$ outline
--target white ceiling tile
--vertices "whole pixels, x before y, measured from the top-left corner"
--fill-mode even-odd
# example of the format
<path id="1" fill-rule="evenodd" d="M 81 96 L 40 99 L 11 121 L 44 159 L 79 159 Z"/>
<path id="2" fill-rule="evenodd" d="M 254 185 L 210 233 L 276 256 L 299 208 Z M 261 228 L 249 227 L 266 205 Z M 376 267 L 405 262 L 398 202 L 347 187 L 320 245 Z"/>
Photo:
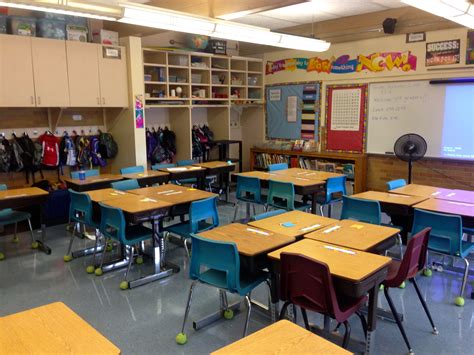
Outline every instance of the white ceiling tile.
<path id="1" fill-rule="evenodd" d="M 276 29 L 295 26 L 301 24 L 301 22 L 296 22 L 288 21 L 285 19 L 281 19 L 277 18 L 269 17 L 259 14 L 249 15 L 244 17 L 233 20 L 233 21 L 249 25 L 263 27 L 272 29 Z"/>

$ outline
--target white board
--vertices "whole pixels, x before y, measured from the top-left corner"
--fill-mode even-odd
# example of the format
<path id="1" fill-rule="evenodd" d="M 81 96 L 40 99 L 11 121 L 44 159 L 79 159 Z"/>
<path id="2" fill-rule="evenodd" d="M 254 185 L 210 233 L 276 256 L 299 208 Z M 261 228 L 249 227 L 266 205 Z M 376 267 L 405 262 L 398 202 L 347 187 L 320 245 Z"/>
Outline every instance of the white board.
<path id="1" fill-rule="evenodd" d="M 376 83 L 369 85 L 368 127 L 367 140 L 367 152 L 381 154 L 392 153 L 394 144 L 397 138 L 408 133 L 416 133 L 424 137 L 428 146 L 426 156 L 433 157 L 468 159 L 474 159 L 474 91 L 474 84 L 431 84 L 427 81 L 410 81 L 406 82 Z"/>

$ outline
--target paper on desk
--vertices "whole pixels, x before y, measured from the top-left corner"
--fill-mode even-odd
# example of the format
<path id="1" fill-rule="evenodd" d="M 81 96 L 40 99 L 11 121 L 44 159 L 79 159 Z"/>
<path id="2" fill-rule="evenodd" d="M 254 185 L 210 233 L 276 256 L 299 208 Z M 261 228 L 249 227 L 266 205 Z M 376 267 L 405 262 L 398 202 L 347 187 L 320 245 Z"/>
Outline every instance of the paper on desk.
<path id="1" fill-rule="evenodd" d="M 16 194 L 18 195 L 13 195 L 3 197 L 6 199 L 11 198 L 13 198 L 27 196 L 27 194 Z"/>
<path id="2" fill-rule="evenodd" d="M 392 197 L 396 197 L 399 198 L 397 197 L 404 198 L 408 198 L 412 197 L 408 195 L 394 194 L 390 194 L 389 192 L 388 196 Z"/>
<path id="3" fill-rule="evenodd" d="M 142 202 L 156 202 L 158 201 L 150 198 L 145 198 L 140 200 Z"/>
<path id="4" fill-rule="evenodd" d="M 364 228 L 364 226 L 359 224 L 354 224 L 349 227 L 357 229 L 359 230 L 363 228 Z"/>
<path id="5" fill-rule="evenodd" d="M 473 204 L 466 203 L 460 202 L 449 201 L 446 203 L 451 204 L 463 206 L 474 206 Z"/>
<path id="6" fill-rule="evenodd" d="M 341 228 L 341 226 L 337 225 L 335 226 L 334 226 L 325 230 L 323 233 L 328 234 L 326 233 L 330 233 L 336 230 Z"/>
<path id="7" fill-rule="evenodd" d="M 302 231 L 306 231 L 322 226 L 319 224 L 313 224 L 315 225 L 308 226 L 301 229 L 299 230 Z"/>
<path id="8" fill-rule="evenodd" d="M 177 191 L 173 192 L 167 193 L 164 195 L 166 196 L 177 194 L 181 194 L 183 192 L 181 191 Z"/>
<path id="9" fill-rule="evenodd" d="M 268 237 L 269 233 L 254 229 L 251 228 L 247 228 L 247 232 L 248 231 L 259 234 L 266 235 L 267 235 Z"/>
<path id="10" fill-rule="evenodd" d="M 327 250 L 328 249 L 341 252 L 348 254 L 355 255 L 356 253 L 352 251 L 348 250 L 335 247 L 326 245 L 324 246 Z"/>
<path id="11" fill-rule="evenodd" d="M 457 194 L 455 193 L 450 193 L 445 196 L 450 197 L 451 197 Z"/>
<path id="12" fill-rule="evenodd" d="M 175 171 L 177 172 L 181 171 L 185 171 L 188 169 L 185 167 L 173 167 L 171 168 L 167 168 L 168 171 Z"/>
<path id="13" fill-rule="evenodd" d="M 430 195 L 435 196 L 436 196 L 442 193 L 440 191 L 436 191 L 438 192 L 435 192 Z"/>
<path id="14" fill-rule="evenodd" d="M 173 190 L 167 190 L 156 193 L 158 194 L 164 194 L 175 191 L 176 190 L 171 189 Z"/>

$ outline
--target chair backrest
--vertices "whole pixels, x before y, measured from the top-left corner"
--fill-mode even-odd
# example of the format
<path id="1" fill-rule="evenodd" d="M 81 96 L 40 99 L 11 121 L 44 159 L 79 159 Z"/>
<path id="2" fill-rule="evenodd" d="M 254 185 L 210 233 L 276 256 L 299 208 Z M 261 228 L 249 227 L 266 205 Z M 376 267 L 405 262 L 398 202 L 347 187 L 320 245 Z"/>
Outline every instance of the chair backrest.
<path id="1" fill-rule="evenodd" d="M 119 241 L 123 244 L 126 240 L 125 234 L 126 232 L 126 223 L 122 209 L 116 208 L 100 203 L 101 215 L 100 228 L 99 226 L 100 231 L 105 237 L 114 239 Z"/>
<path id="2" fill-rule="evenodd" d="M 178 165 L 170 163 L 168 164 L 156 164 L 151 166 L 152 170 L 158 170 L 168 168 L 175 167 Z"/>
<path id="3" fill-rule="evenodd" d="M 272 164 L 268 165 L 268 171 L 273 171 L 284 170 L 288 169 L 288 164 L 286 163 L 275 163 L 277 164 Z"/>
<path id="4" fill-rule="evenodd" d="M 0 184 L 0 191 L 3 191 L 8 189 L 7 185 L 5 184 Z"/>
<path id="5" fill-rule="evenodd" d="M 327 264 L 309 258 L 302 255 L 290 253 L 282 253 L 280 265 L 281 274 L 280 279 L 280 298 L 285 301 L 289 301 L 296 305 L 312 311 L 324 314 L 333 315 L 338 319 L 339 314 L 339 310 L 330 272 Z"/>
<path id="6" fill-rule="evenodd" d="M 185 160 L 181 160 L 177 161 L 177 166 L 187 166 L 191 165 L 196 164 L 196 161 L 191 159 L 187 159 Z"/>
<path id="7" fill-rule="evenodd" d="M 219 224 L 219 219 L 217 207 L 217 196 L 209 198 L 192 202 L 190 206 L 189 217 L 190 221 L 191 233 L 197 233 L 217 227 Z M 210 220 L 208 219 L 212 219 L 212 223 L 204 229 L 199 229 L 199 222 Z"/>
<path id="8" fill-rule="evenodd" d="M 121 175 L 126 174 L 143 173 L 145 170 L 146 169 L 142 166 L 130 166 L 132 167 L 128 167 L 122 168 L 120 170 Z"/>
<path id="9" fill-rule="evenodd" d="M 240 290 L 240 261 L 236 245 L 232 242 L 227 242 L 210 240 L 191 233 L 192 243 L 192 250 L 190 268 L 190 275 L 191 279 L 197 279 L 208 284 L 227 289 L 233 292 Z M 216 272 L 222 276 L 222 278 L 206 278 L 202 271 L 203 267 L 209 270 Z M 224 280 L 222 283 L 218 281 Z"/>
<path id="10" fill-rule="evenodd" d="M 268 198 L 267 203 L 270 206 L 278 208 L 286 208 L 287 212 L 295 209 L 294 206 L 295 192 L 293 183 L 289 182 L 284 182 L 272 180 L 269 180 Z M 280 203 L 275 201 L 276 198 L 282 199 L 284 204 Z"/>
<path id="11" fill-rule="evenodd" d="M 127 179 L 123 180 L 114 182 L 111 183 L 111 187 L 114 189 L 124 191 L 136 189 L 139 189 L 140 187 L 138 182 L 137 179 Z"/>
<path id="12" fill-rule="evenodd" d="M 327 179 L 326 184 L 326 190 L 325 203 L 329 203 L 333 198 L 332 194 L 339 193 L 343 195 L 346 195 L 346 177 L 344 174 L 343 176 L 331 177 Z"/>
<path id="13" fill-rule="evenodd" d="M 98 169 L 92 169 L 88 170 L 85 170 L 85 176 L 88 177 L 94 176 L 98 176 L 100 173 Z M 79 177 L 79 171 L 71 171 L 70 174 L 72 179 L 78 179 Z"/>
<path id="14" fill-rule="evenodd" d="M 392 180 L 387 182 L 386 185 L 387 185 L 387 189 L 388 191 L 405 186 L 407 184 L 405 179 L 395 179 L 397 180 Z"/>
<path id="15" fill-rule="evenodd" d="M 260 179 L 255 177 L 249 177 L 237 175 L 237 183 L 236 198 L 239 200 L 248 201 L 258 203 L 262 203 L 261 198 L 261 188 Z"/>
<path id="16" fill-rule="evenodd" d="M 343 203 L 341 215 L 341 219 L 350 219 L 358 221 L 363 222 L 379 225 L 381 224 L 381 208 L 379 202 L 372 200 L 368 200 L 352 197 L 347 196 L 343 196 Z"/>
<path id="17" fill-rule="evenodd" d="M 417 273 L 423 269 L 426 252 L 426 245 L 427 245 L 431 228 L 425 228 L 413 236 L 408 243 L 405 253 L 399 267 L 397 275 L 392 280 L 391 278 L 389 287 L 396 287 L 406 280 L 415 277 Z"/>
<path id="18" fill-rule="evenodd" d="M 250 220 L 252 221 L 256 221 L 271 217 L 284 213 L 288 212 L 287 211 L 282 209 L 278 209 L 270 211 L 267 212 L 252 216 Z"/>
<path id="19" fill-rule="evenodd" d="M 70 198 L 70 202 L 69 215 L 70 221 L 75 222 L 83 223 L 87 225 L 92 225 L 92 217 L 93 215 L 92 202 L 89 195 L 86 193 L 77 192 L 69 188 Z"/>
<path id="20" fill-rule="evenodd" d="M 428 246 L 429 249 L 451 255 L 460 255 L 462 243 L 462 220 L 460 216 L 437 213 L 418 209 L 415 209 L 412 231 L 412 235 L 417 233 L 428 227 L 431 229 Z"/>

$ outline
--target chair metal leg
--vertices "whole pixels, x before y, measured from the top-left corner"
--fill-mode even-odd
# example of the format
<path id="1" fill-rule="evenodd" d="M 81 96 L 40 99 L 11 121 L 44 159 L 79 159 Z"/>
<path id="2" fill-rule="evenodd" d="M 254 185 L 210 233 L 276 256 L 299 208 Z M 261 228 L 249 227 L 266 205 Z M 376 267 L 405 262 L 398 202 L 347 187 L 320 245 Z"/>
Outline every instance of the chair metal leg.
<path id="1" fill-rule="evenodd" d="M 102 253 L 101 261 L 100 262 L 99 269 L 102 269 L 105 257 L 105 249 Z M 110 238 L 105 238 L 104 244 L 105 246 L 110 242 Z"/>
<path id="2" fill-rule="evenodd" d="M 35 242 L 34 233 L 33 235 L 33 230 L 32 226 L 31 221 L 30 219 L 27 219 L 28 224 L 30 232 L 31 240 L 32 244 L 33 243 Z"/>
<path id="3" fill-rule="evenodd" d="M 465 269 L 463 277 L 462 285 L 460 293 L 460 297 L 463 297 L 464 292 L 468 277 L 469 271 L 469 262 L 466 258 L 462 258 L 465 264 Z"/>
<path id="4" fill-rule="evenodd" d="M 282 308 L 279 316 L 279 320 L 285 319 L 284 317 L 286 314 L 287 309 L 291 303 L 290 301 L 286 301 L 283 306 Z"/>
<path id="5" fill-rule="evenodd" d="M 128 259 L 129 257 L 127 269 L 125 274 L 124 277 L 123 281 L 127 281 L 127 278 L 131 268 L 133 262 L 133 258 L 135 249 L 134 246 L 129 246 L 125 248 L 128 249 Z"/>
<path id="6" fill-rule="evenodd" d="M 69 244 L 68 249 L 66 255 L 71 255 L 72 247 L 73 243 L 76 233 L 76 227 L 77 225 L 75 224 L 73 229 Z"/>
<path id="7" fill-rule="evenodd" d="M 355 313 L 359 318 L 361 322 L 361 324 L 364 334 L 365 338 L 367 338 L 367 322 L 364 315 L 359 311 Z"/>
<path id="8" fill-rule="evenodd" d="M 245 324 L 243 333 L 243 337 L 245 337 L 247 334 L 251 310 L 252 305 L 251 304 L 250 294 L 249 294 L 245 296 L 245 300 L 247 305 L 247 311 Z"/>
<path id="9" fill-rule="evenodd" d="M 396 309 L 390 296 L 388 291 L 388 287 L 384 287 L 384 293 L 392 313 L 395 319 L 399 329 L 409 350 L 409 354 L 413 354 L 414 352 L 410 344 L 406 334 L 402 323 L 401 322 Z"/>
<path id="10" fill-rule="evenodd" d="M 190 241 L 186 238 L 185 237 L 183 243 L 186 253 L 188 260 L 190 257 L 190 251 L 188 245 L 188 241 Z"/>
<path id="11" fill-rule="evenodd" d="M 255 217 L 256 213 L 255 204 L 252 204 L 253 214 Z"/>
<path id="12" fill-rule="evenodd" d="M 302 307 L 300 307 L 300 308 L 302 315 L 304 321 L 305 327 L 309 332 L 310 328 L 310 327 L 307 314 L 306 309 L 305 309 Z"/>
<path id="13" fill-rule="evenodd" d="M 343 322 L 343 323 L 345 327 L 345 331 L 343 340 L 342 347 L 346 349 L 349 343 L 351 331 L 351 329 L 350 325 L 347 320 Z"/>
<path id="14" fill-rule="evenodd" d="M 197 283 L 197 281 L 193 281 L 190 287 L 188 297 L 182 326 L 181 333 L 185 334 L 184 333 L 185 325 L 188 317 L 189 311 L 191 306 L 193 290 Z"/>
<path id="15" fill-rule="evenodd" d="M 324 216 L 323 205 L 320 205 L 320 212 L 321 216 Z"/>
<path id="16" fill-rule="evenodd" d="M 404 259 L 403 258 L 403 243 L 402 238 L 400 234 L 397 234 L 397 237 L 399 246 L 400 260 Z"/>
<path id="17" fill-rule="evenodd" d="M 235 222 L 236 221 L 239 207 L 239 202 L 238 200 L 235 204 L 234 213 L 233 222 Z"/>
<path id="18" fill-rule="evenodd" d="M 440 333 L 439 332 L 436 327 L 432 318 L 430 312 L 426 303 L 422 296 L 415 278 L 410 279 L 410 280 L 413 284 L 415 288 L 417 294 L 420 301 L 429 320 L 433 330 L 433 334 L 437 335 Z"/>
<path id="19" fill-rule="evenodd" d="M 17 243 L 19 241 L 17 235 L 17 231 L 18 223 L 15 223 L 14 226 L 14 236 L 12 240 L 13 243 Z"/>
<path id="20" fill-rule="evenodd" d="M 332 205 L 330 202 L 328 205 L 328 217 L 331 218 L 332 214 Z"/>
<path id="21" fill-rule="evenodd" d="M 98 247 L 100 242 L 101 236 L 101 235 L 98 229 L 96 229 L 96 233 L 95 234 L 96 238 L 95 242 L 94 249 L 92 257 L 92 265 L 95 266 L 96 262 L 96 256 Z M 105 244 L 104 247 L 104 251 L 103 251 L 105 254 Z"/>

